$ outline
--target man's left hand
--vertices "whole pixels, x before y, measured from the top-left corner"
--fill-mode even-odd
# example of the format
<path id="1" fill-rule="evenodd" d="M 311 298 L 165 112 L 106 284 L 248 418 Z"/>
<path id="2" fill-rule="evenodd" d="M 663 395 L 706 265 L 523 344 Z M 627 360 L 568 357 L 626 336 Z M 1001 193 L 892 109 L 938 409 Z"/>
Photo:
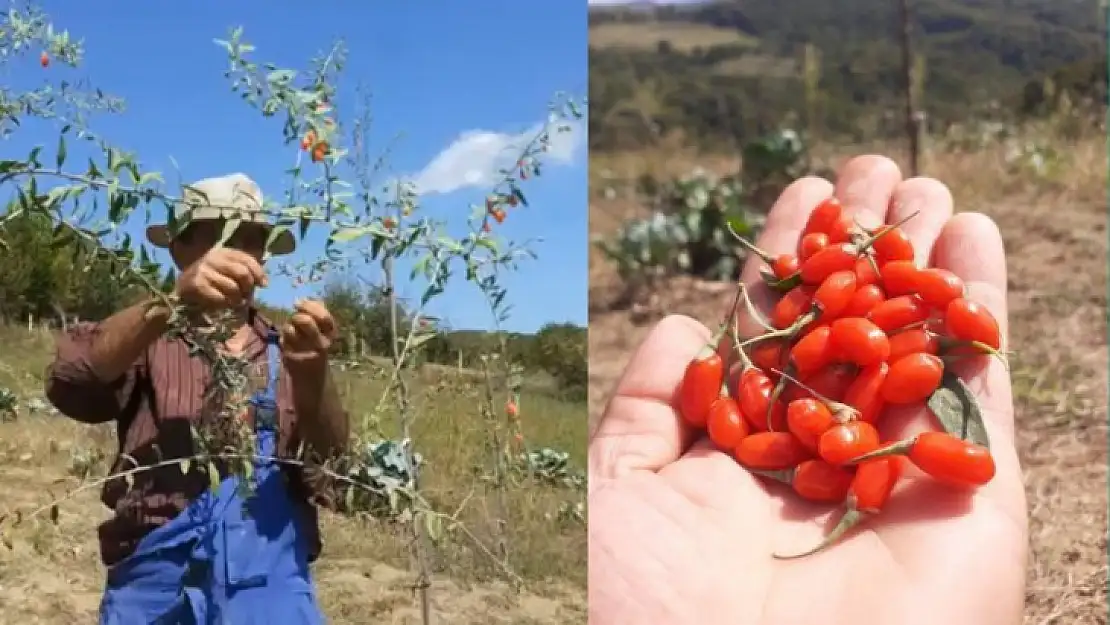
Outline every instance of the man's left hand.
<path id="1" fill-rule="evenodd" d="M 321 368 L 326 364 L 328 352 L 337 334 L 337 328 L 334 319 L 323 303 L 315 300 L 300 300 L 295 306 L 294 313 L 283 326 L 280 335 L 283 359 L 293 374 L 298 369 L 304 370 Z"/>

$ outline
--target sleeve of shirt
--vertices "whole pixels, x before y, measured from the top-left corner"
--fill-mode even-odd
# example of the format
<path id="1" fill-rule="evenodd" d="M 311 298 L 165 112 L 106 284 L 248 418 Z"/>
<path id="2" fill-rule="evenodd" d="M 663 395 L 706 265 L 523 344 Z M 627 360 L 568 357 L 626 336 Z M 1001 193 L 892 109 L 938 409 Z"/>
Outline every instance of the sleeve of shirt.
<path id="1" fill-rule="evenodd" d="M 93 342 L 99 333 L 100 327 L 98 323 L 80 323 L 58 337 L 55 358 L 47 368 L 45 378 L 45 396 L 63 414 L 77 421 L 92 424 L 109 422 L 119 417 L 135 384 L 137 366 L 131 367 L 117 379 L 109 382 L 101 381 L 93 371 L 90 362 L 90 355 Z"/>

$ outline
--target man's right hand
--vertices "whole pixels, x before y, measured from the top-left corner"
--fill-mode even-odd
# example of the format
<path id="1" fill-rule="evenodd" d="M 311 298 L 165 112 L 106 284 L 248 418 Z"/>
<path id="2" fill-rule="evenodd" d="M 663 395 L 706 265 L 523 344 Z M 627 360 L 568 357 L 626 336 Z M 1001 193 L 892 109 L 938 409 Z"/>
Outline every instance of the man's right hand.
<path id="1" fill-rule="evenodd" d="M 205 311 L 211 311 L 238 307 L 249 301 L 256 286 L 266 286 L 268 280 L 259 262 L 249 254 L 232 248 L 216 248 L 211 250 L 181 273 L 176 282 L 175 291 L 183 302 Z"/>

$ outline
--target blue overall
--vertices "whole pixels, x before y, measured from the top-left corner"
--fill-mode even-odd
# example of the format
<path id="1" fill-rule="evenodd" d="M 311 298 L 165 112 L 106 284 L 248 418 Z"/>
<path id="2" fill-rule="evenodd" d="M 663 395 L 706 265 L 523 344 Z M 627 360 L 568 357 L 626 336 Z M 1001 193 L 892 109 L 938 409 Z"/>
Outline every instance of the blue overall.
<path id="1" fill-rule="evenodd" d="M 215 495 L 208 490 L 181 513 L 143 538 L 134 552 L 110 568 L 100 610 L 100 625 L 321 625 L 325 622 L 317 606 L 308 566 L 307 550 L 300 526 L 302 516 L 289 496 L 277 463 L 255 462 L 255 493 L 246 501 L 237 494 L 238 477 L 225 478 Z M 268 457 L 276 454 L 277 391 L 280 363 L 277 335 L 273 332 L 267 337 L 268 381 L 266 388 L 251 397 L 259 456 Z"/>

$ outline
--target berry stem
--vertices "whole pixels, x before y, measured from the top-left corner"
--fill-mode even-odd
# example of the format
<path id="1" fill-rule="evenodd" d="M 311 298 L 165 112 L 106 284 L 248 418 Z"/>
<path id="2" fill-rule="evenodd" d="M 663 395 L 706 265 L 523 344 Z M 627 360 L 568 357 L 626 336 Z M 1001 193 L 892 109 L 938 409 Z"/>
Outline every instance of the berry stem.
<path id="1" fill-rule="evenodd" d="M 814 554 L 826 548 L 841 538 L 849 531 L 865 519 L 865 514 L 861 511 L 850 506 L 847 506 L 843 515 L 837 524 L 823 540 L 813 548 L 801 553 L 790 555 L 772 554 L 772 557 L 779 560 L 789 560 L 803 558 Z"/>
<path id="2" fill-rule="evenodd" d="M 827 407 L 839 423 L 843 423 L 860 418 L 860 412 L 855 408 L 846 404 L 831 399 L 821 394 L 811 387 L 805 384 L 793 376 L 789 373 L 775 369 L 770 370 L 781 376 L 781 378 L 788 380 L 812 395 Z"/>
<path id="3" fill-rule="evenodd" d="M 773 427 L 772 418 L 775 406 L 778 400 L 785 388 L 788 378 L 784 373 L 777 382 L 769 397 L 768 405 L 766 415 L 767 432 L 774 431 Z M 788 363 L 786 369 L 793 373 L 793 365 Z"/>
<path id="4" fill-rule="evenodd" d="M 776 331 L 770 323 L 756 308 L 745 285 L 742 282 L 739 287 L 742 292 L 742 299 L 747 313 L 755 322 L 767 331 L 771 332 Z"/>
<path id="5" fill-rule="evenodd" d="M 954 356 L 958 357 L 974 357 L 980 355 L 985 355 L 997 357 L 1007 371 L 1009 371 L 1009 362 L 1006 353 L 995 349 L 989 345 L 978 341 L 970 341 L 955 339 L 944 336 L 938 336 L 938 346 L 941 351 L 947 352 Z M 974 354 L 966 354 L 965 348 L 969 348 L 975 352 Z M 964 354 L 951 354 L 953 352 L 959 352 L 964 350 Z"/>
<path id="6" fill-rule="evenodd" d="M 846 465 L 854 465 L 869 460 L 889 456 L 904 456 L 908 454 L 916 443 L 916 436 L 911 438 L 895 442 L 879 448 L 875 450 L 851 459 L 844 463 Z"/>
<path id="7" fill-rule="evenodd" d="M 744 247 L 751 253 L 756 255 L 768 265 L 772 265 L 775 259 L 767 252 L 761 249 L 738 234 L 733 228 L 731 224 L 726 221 L 725 226 L 729 233 Z"/>
<path id="8" fill-rule="evenodd" d="M 726 336 L 732 332 L 733 322 L 737 315 L 740 297 L 742 290 L 738 289 L 737 293 L 733 301 L 725 318 L 698 355 L 698 359 L 703 359 L 708 357 L 719 350 Z"/>
<path id="9" fill-rule="evenodd" d="M 745 340 L 740 343 L 741 348 L 760 342 L 777 338 L 791 338 L 795 335 L 802 329 L 817 319 L 818 313 L 813 311 L 799 317 L 796 321 L 786 328 L 773 330 L 761 335 Z"/>
<path id="10" fill-rule="evenodd" d="M 733 343 L 733 347 L 736 352 L 742 367 L 741 372 L 746 371 L 754 367 L 753 363 L 743 347 L 739 338 L 740 334 L 739 329 L 739 320 L 737 316 L 733 320 L 733 330 L 732 335 Z"/>
<path id="11" fill-rule="evenodd" d="M 877 234 L 873 234 L 858 245 L 860 254 L 869 249 L 874 245 L 875 241 L 897 228 L 903 225 L 920 213 L 920 211 L 914 211 L 914 212 L 895 223 L 889 226 L 885 226 L 878 229 Z"/>

